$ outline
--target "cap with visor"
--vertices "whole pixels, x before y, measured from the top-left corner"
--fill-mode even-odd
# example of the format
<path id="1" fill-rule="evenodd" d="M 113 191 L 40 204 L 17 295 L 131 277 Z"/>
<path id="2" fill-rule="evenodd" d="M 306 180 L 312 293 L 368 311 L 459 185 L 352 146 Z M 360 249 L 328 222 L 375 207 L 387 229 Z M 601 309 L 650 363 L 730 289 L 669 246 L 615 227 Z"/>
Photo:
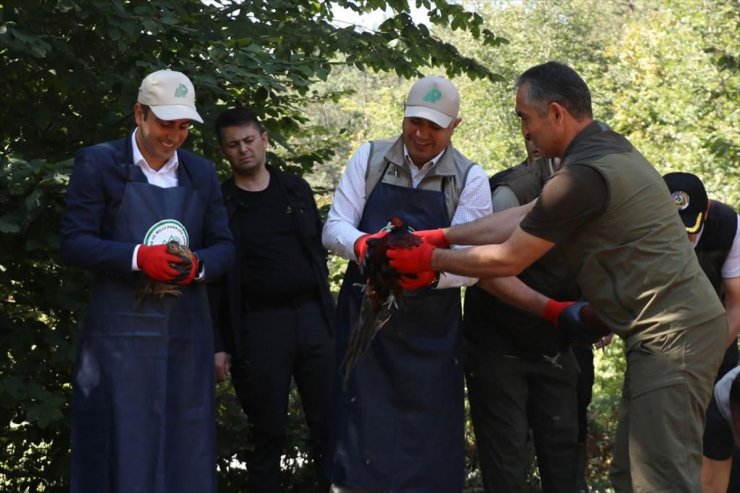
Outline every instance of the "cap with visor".
<path id="1" fill-rule="evenodd" d="M 150 74 L 144 78 L 139 88 L 137 101 L 141 104 L 149 106 L 157 118 L 168 121 L 187 119 L 203 123 L 203 120 L 197 111 L 195 105 L 195 91 L 193 85 L 187 76 L 180 72 L 171 70 L 160 70 Z"/>

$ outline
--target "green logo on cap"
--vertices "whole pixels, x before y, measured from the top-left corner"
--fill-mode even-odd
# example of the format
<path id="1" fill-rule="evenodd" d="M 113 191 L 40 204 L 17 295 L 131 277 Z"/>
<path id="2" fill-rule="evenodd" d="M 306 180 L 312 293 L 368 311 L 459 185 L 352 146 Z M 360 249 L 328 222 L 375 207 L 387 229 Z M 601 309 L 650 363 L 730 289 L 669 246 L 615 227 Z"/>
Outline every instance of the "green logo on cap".
<path id="1" fill-rule="evenodd" d="M 436 103 L 442 96 L 441 91 L 435 86 L 431 89 L 424 95 L 423 100 L 424 101 L 432 103 Z"/>
<path id="2" fill-rule="evenodd" d="M 187 96 L 188 91 L 187 87 L 183 84 L 181 82 L 177 88 L 174 93 L 174 97 L 178 98 L 182 98 Z"/>

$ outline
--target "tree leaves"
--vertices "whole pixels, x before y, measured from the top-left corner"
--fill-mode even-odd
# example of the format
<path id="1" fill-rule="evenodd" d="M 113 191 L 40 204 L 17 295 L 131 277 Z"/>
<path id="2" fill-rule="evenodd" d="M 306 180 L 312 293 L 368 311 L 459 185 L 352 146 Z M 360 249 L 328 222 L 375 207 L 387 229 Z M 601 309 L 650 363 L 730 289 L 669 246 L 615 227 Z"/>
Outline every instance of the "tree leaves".
<path id="1" fill-rule="evenodd" d="M 10 491 L 60 491 L 66 489 L 69 450 L 68 413 L 74 339 L 89 287 L 88 274 L 61 265 L 58 253 L 58 226 L 72 157 L 79 147 L 122 137 L 133 127 L 132 111 L 140 81 L 148 73 L 165 67 L 185 72 L 195 84 L 199 112 L 206 118 L 206 125 L 194 127 L 186 146 L 220 162 L 211 125 L 218 112 L 231 105 L 251 106 L 270 131 L 274 146 L 270 156 L 271 163 L 302 173 L 331 156 L 343 132 L 307 123 L 306 106 L 335 94 L 318 95 L 312 87 L 344 62 L 414 77 L 421 66 L 440 62 L 456 73 L 468 72 L 475 77 L 495 77 L 486 67 L 464 57 L 410 17 L 408 1 L 345 0 L 337 2 L 278 0 L 237 1 L 165 0 L 157 2 L 78 0 L 45 1 L 5 0 L 0 6 L 0 54 L 3 66 L 0 87 L 0 271 L 0 448 L 0 489 Z M 392 20 L 381 30 L 370 33 L 334 25 L 332 8 L 335 4 L 359 13 L 389 6 Z M 460 9 L 451 9 L 445 18 L 463 29 L 471 16 Z M 446 2 L 436 1 L 423 4 L 445 8 Z M 220 464 L 230 464 L 230 456 Z"/>

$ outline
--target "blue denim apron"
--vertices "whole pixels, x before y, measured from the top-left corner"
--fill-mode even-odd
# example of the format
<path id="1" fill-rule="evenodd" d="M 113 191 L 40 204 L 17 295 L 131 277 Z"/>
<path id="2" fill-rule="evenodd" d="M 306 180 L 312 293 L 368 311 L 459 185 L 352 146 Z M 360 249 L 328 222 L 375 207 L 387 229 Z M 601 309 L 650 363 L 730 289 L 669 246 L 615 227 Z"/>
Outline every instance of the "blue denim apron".
<path id="1" fill-rule="evenodd" d="M 124 276 L 96 272 L 91 300 L 78 341 L 72 405 L 72 457 L 71 492 L 140 493 L 208 493 L 216 490 L 213 344 L 210 318 L 204 284 L 198 283 L 179 287 L 183 297 L 150 297 L 137 301 L 137 292 L 147 279 L 143 273 L 137 272 Z M 162 219 L 176 219 L 187 229 L 191 250 L 201 246 L 205 207 L 181 163 L 180 186 L 160 189 L 145 182 L 129 181 L 116 217 L 112 240 L 141 244 L 150 227 Z M 129 177 L 138 173 L 130 164 Z"/>
<path id="2" fill-rule="evenodd" d="M 351 371 L 345 387 L 342 374 L 337 379 L 337 421 L 332 483 L 342 487 L 406 493 L 456 493 L 462 490 L 464 463 L 464 394 L 460 347 L 460 289 L 424 290 L 404 294 L 399 308 L 387 326 L 378 333 L 368 350 Z M 361 231 L 374 232 L 384 227 L 392 216 L 400 216 L 416 230 L 449 226 L 443 191 L 415 189 L 379 183 L 368 198 L 359 227 Z M 350 262 L 340 291 L 338 302 L 337 361 L 341 362 L 352 330 L 358 317 L 362 293 L 357 283 L 364 282 L 355 262 Z"/>

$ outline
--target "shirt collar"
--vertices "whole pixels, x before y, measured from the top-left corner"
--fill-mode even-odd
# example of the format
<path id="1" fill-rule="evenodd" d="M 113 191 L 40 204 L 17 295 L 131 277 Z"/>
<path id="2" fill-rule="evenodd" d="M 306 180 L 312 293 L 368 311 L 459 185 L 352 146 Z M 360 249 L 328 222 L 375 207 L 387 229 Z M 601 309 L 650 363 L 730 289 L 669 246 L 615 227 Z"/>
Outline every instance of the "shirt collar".
<path id="1" fill-rule="evenodd" d="M 418 167 L 415 165 L 408 152 L 407 147 L 404 142 L 403 148 L 405 161 L 409 165 L 411 169 L 417 169 L 418 171 L 427 170 L 436 165 L 443 155 L 447 149 L 447 148 L 444 149 L 434 157 L 422 166 Z"/>
<path id="2" fill-rule="evenodd" d="M 175 172 L 179 166 L 178 153 L 176 152 L 171 156 L 159 170 L 154 170 L 148 163 L 139 149 L 136 139 L 136 135 L 138 131 L 138 128 L 134 130 L 131 136 L 132 142 L 133 160 L 136 165 L 146 172 L 147 170 L 151 173 L 168 173 Z"/>

